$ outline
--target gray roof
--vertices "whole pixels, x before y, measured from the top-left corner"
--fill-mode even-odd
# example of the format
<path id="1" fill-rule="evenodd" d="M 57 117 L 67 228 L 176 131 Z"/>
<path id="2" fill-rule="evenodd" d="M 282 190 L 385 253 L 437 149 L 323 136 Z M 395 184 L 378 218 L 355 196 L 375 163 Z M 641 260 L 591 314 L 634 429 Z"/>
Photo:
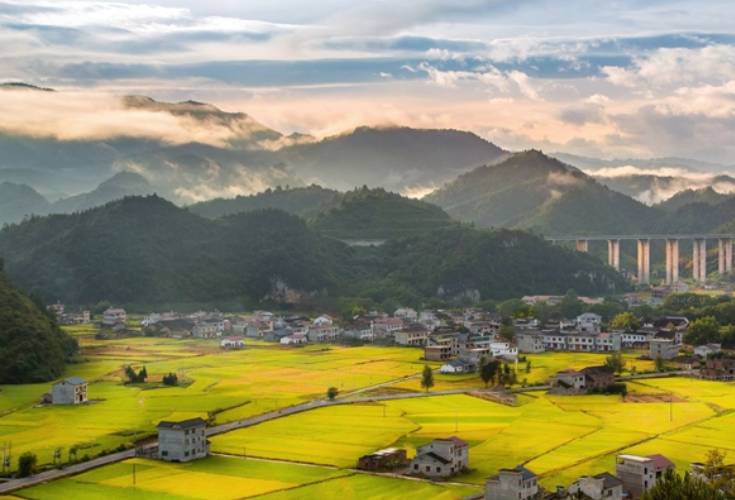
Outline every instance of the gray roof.
<path id="1" fill-rule="evenodd" d="M 87 381 L 79 377 L 75 376 L 73 376 L 56 383 L 55 385 L 65 382 L 72 385 L 80 385 L 85 384 L 88 382 Z"/>
<path id="2" fill-rule="evenodd" d="M 514 469 L 517 472 L 521 472 L 522 474 L 522 480 L 526 480 L 533 479 L 537 477 L 534 473 L 524 467 L 520 466 L 519 466 Z"/>
<path id="3" fill-rule="evenodd" d="M 594 476 L 592 476 L 596 479 L 603 479 L 603 489 L 609 489 L 623 484 L 621 480 L 611 474 L 607 472 L 604 472 Z"/>
<path id="4" fill-rule="evenodd" d="M 158 424 L 158 428 L 170 428 L 189 429 L 201 426 L 206 426 L 208 422 L 198 417 L 196 418 L 182 421 L 178 422 L 166 421 L 162 421 Z"/>

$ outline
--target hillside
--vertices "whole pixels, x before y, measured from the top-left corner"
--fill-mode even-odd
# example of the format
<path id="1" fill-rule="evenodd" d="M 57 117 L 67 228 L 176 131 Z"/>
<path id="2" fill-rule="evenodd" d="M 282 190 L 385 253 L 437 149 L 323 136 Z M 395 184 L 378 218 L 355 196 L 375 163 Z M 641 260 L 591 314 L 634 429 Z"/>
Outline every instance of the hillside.
<path id="1" fill-rule="evenodd" d="M 255 210 L 210 221 L 156 196 L 126 198 L 92 210 L 72 214 L 38 217 L 0 231 L 0 256 L 5 258 L 8 273 L 21 285 L 48 300 L 79 304 L 108 300 L 116 304 L 144 304 L 146 308 L 172 303 L 255 304 L 265 299 L 302 302 L 333 300 L 341 296 L 370 298 L 376 301 L 460 297 L 469 286 L 482 298 L 511 298 L 520 292 L 555 293 L 574 287 L 580 293 L 606 293 L 623 288 L 622 278 L 594 258 L 552 246 L 523 232 L 493 232 L 450 224 L 442 229 L 424 230 L 379 248 L 355 250 L 309 227 L 304 220 L 279 210 Z M 413 206 L 423 214 L 428 210 L 435 220 L 447 220 L 440 211 L 417 202 Z M 354 192 L 355 203 L 373 203 L 380 194 Z M 384 202 L 398 195 L 385 194 Z"/>
<path id="2" fill-rule="evenodd" d="M 127 196 L 152 194 L 155 191 L 146 178 L 138 174 L 130 172 L 121 172 L 116 174 L 111 178 L 103 182 L 96 188 L 89 192 L 60 200 L 53 204 L 50 210 L 54 213 L 68 213 L 90 209 Z"/>
<path id="3" fill-rule="evenodd" d="M 0 259 L 0 357 L 3 361 L 0 365 L 0 384 L 22 384 L 48 382 L 64 374 L 66 360 L 73 354 L 74 344 L 41 305 L 37 304 L 18 289 L 4 273 L 2 269 L 3 265 Z"/>
<path id="4" fill-rule="evenodd" d="M 191 212 L 212 219 L 237 213 L 270 208 L 277 208 L 295 215 L 303 215 L 312 210 L 339 192 L 314 185 L 304 187 L 299 187 L 283 189 L 279 186 L 275 189 L 267 189 L 262 192 L 247 196 L 238 196 L 230 199 L 218 198 L 194 204 L 188 207 Z"/>
<path id="5" fill-rule="evenodd" d="M 344 193 L 334 194 L 313 210 L 314 215 L 311 226 L 322 234 L 341 239 L 394 239 L 406 236 L 425 233 L 432 230 L 453 225 L 453 220 L 440 208 L 425 202 L 404 197 L 378 188 L 372 190 L 364 188 Z"/>
<path id="6" fill-rule="evenodd" d="M 49 202 L 41 195 L 32 188 L 24 184 L 16 184 L 8 182 L 2 182 L 0 185 L 0 225 L 20 222 L 25 217 L 33 215 L 42 215 L 47 214 L 50 208 Z"/>
<path id="7" fill-rule="evenodd" d="M 655 206 L 667 212 L 673 212 L 681 208 L 685 205 L 693 203 L 704 203 L 712 206 L 717 205 L 734 198 L 732 194 L 723 194 L 717 192 L 711 187 L 694 190 L 690 189 L 679 192 L 667 200 Z"/>
<path id="8" fill-rule="evenodd" d="M 515 154 L 495 165 L 481 167 L 463 175 L 422 199 L 440 206 L 452 216 L 462 221 L 474 223 L 482 227 L 526 228 L 549 234 L 621 232 L 625 233 L 638 230 L 648 223 L 650 211 L 647 207 L 621 194 L 604 187 L 582 172 L 538 151 L 531 150 Z"/>
<path id="9" fill-rule="evenodd" d="M 456 226 L 388 243 L 382 250 L 385 263 L 386 282 L 410 284 L 421 296 L 437 296 L 445 300 L 458 300 L 464 298 L 475 300 L 495 299 L 499 300 L 531 294 L 564 294 L 569 288 L 586 295 L 602 295 L 626 290 L 628 285 L 622 276 L 612 271 L 591 255 L 565 250 L 528 233 L 508 230 L 480 230 Z"/>

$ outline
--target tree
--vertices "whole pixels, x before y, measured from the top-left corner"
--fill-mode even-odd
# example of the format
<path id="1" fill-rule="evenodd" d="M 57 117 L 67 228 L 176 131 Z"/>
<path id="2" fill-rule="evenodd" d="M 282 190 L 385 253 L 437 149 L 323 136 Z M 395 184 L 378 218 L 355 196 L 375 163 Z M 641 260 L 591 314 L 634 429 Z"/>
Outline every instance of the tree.
<path id="1" fill-rule="evenodd" d="M 706 452 L 703 473 L 709 483 L 714 485 L 717 489 L 727 489 L 731 491 L 733 486 L 735 486 L 735 472 L 732 468 L 725 465 L 725 460 L 728 454 L 716 448 Z"/>
<path id="2" fill-rule="evenodd" d="M 605 359 L 604 365 L 612 369 L 616 374 L 621 374 L 627 362 L 623 358 L 622 353 L 616 352 Z"/>
<path id="3" fill-rule="evenodd" d="M 178 377 L 175 373 L 171 372 L 168 374 L 163 376 L 162 383 L 165 385 L 170 386 L 174 386 L 178 385 Z"/>
<path id="4" fill-rule="evenodd" d="M 560 312 L 564 318 L 569 319 L 575 318 L 582 314 L 584 305 L 578 298 L 577 293 L 570 289 L 559 302 L 558 305 Z"/>
<path id="5" fill-rule="evenodd" d="M 624 328 L 629 329 L 635 331 L 640 327 L 640 322 L 637 317 L 630 312 L 624 312 L 616 315 L 612 320 L 610 324 L 611 328 Z"/>
<path id="6" fill-rule="evenodd" d="M 421 383 L 421 387 L 425 389 L 427 393 L 430 388 L 435 385 L 434 380 L 434 375 L 432 370 L 429 365 L 425 365 L 422 375 Z"/>
<path id="7" fill-rule="evenodd" d="M 729 492 L 721 492 L 715 485 L 707 483 L 687 473 L 683 477 L 677 474 L 673 469 L 667 470 L 662 479 L 656 481 L 656 484 L 649 490 L 642 495 L 641 500 L 731 500 L 735 499 L 735 495 Z"/>
<path id="8" fill-rule="evenodd" d="M 507 342 L 512 342 L 515 334 L 515 327 L 507 325 L 504 325 L 499 328 L 498 333 L 498 337 L 503 340 Z"/>
<path id="9" fill-rule="evenodd" d="M 339 392 L 338 388 L 334 387 L 329 387 L 327 391 L 327 396 L 330 401 L 332 401 L 336 398 L 339 393 Z"/>
<path id="10" fill-rule="evenodd" d="M 654 362 L 656 371 L 657 371 L 661 372 L 665 370 L 666 366 L 665 360 L 662 358 L 660 354 L 657 354 L 654 359 Z"/>
<path id="11" fill-rule="evenodd" d="M 480 377 L 485 384 L 486 389 L 489 382 L 493 381 L 499 369 L 499 364 L 497 360 L 494 360 L 489 362 L 483 363 L 480 368 Z"/>
<path id="12" fill-rule="evenodd" d="M 32 452 L 28 451 L 19 456 L 19 464 L 18 473 L 19 477 L 28 477 L 34 474 L 36 470 L 38 460 L 36 454 Z"/>
<path id="13" fill-rule="evenodd" d="M 705 316 L 705 317 L 695 320 L 690 324 L 687 332 L 684 337 L 684 342 L 695 346 L 718 342 L 721 340 L 720 330 L 720 326 L 714 316 Z"/>
<path id="14" fill-rule="evenodd" d="M 526 373 L 530 373 L 531 371 L 531 362 L 530 360 L 526 362 Z"/>

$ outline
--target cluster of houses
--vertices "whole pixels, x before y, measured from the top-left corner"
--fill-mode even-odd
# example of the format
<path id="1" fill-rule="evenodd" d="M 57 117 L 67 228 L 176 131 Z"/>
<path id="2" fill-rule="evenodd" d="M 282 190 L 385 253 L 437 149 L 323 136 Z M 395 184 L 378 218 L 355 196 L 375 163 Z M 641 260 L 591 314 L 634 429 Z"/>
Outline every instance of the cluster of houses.
<path id="1" fill-rule="evenodd" d="M 65 310 L 65 305 L 58 302 L 47 306 L 47 309 L 55 314 L 60 324 L 67 325 L 77 325 L 88 324 L 90 321 L 90 311 L 81 309 L 70 312 Z"/>

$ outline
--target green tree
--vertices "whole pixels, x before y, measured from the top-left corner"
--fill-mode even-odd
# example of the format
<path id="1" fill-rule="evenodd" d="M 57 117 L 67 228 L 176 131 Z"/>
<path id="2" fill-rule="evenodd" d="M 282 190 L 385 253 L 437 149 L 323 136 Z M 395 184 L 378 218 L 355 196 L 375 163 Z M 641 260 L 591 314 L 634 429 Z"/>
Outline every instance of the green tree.
<path id="1" fill-rule="evenodd" d="M 569 290 L 559 302 L 558 307 L 562 316 L 567 319 L 572 319 L 577 317 L 582 314 L 585 305 L 579 300 L 575 290 Z"/>
<path id="2" fill-rule="evenodd" d="M 656 371 L 661 372 L 665 370 L 666 366 L 665 360 L 662 358 L 660 354 L 657 354 L 654 359 L 654 362 Z"/>
<path id="3" fill-rule="evenodd" d="M 612 320 L 610 324 L 611 328 L 624 328 L 629 329 L 635 331 L 640 327 L 640 322 L 637 317 L 630 312 L 624 312 L 616 315 Z"/>
<path id="4" fill-rule="evenodd" d="M 327 391 L 327 396 L 330 401 L 332 401 L 336 398 L 339 393 L 339 392 L 338 388 L 334 387 L 329 387 Z"/>
<path id="5" fill-rule="evenodd" d="M 655 485 L 649 490 L 642 495 L 641 500 L 731 500 L 735 499 L 735 495 L 729 492 L 720 492 L 715 485 L 709 484 L 687 473 L 683 476 L 678 475 L 673 469 L 667 470 L 662 479 L 657 481 Z"/>
<path id="6" fill-rule="evenodd" d="M 515 327 L 511 325 L 502 325 L 498 331 L 498 337 L 503 340 L 507 342 L 512 342 L 515 334 Z"/>
<path id="7" fill-rule="evenodd" d="M 482 364 L 480 368 L 480 377 L 485 384 L 486 389 L 488 384 L 495 379 L 495 377 L 499 370 L 499 364 L 497 360 L 493 360 Z"/>
<path id="8" fill-rule="evenodd" d="M 423 388 L 428 392 L 430 388 L 431 388 L 435 385 L 434 378 L 434 373 L 429 365 L 425 365 L 422 373 L 421 386 Z"/>
<path id="9" fill-rule="evenodd" d="M 19 477 L 29 477 L 35 473 L 38 461 L 36 454 L 32 452 L 28 451 L 20 455 L 18 465 L 18 473 Z"/>
<path id="10" fill-rule="evenodd" d="M 705 316 L 705 317 L 695 320 L 690 324 L 687 332 L 684 337 L 684 342 L 691 345 L 697 346 L 721 341 L 720 328 L 719 324 L 714 316 Z"/>
<path id="11" fill-rule="evenodd" d="M 609 356 L 605 359 L 604 365 L 610 368 L 617 374 L 623 373 L 622 372 L 625 367 L 626 363 L 621 352 L 616 352 Z"/>
<path id="12" fill-rule="evenodd" d="M 530 360 L 526 362 L 526 373 L 530 373 L 531 371 L 531 362 Z"/>

